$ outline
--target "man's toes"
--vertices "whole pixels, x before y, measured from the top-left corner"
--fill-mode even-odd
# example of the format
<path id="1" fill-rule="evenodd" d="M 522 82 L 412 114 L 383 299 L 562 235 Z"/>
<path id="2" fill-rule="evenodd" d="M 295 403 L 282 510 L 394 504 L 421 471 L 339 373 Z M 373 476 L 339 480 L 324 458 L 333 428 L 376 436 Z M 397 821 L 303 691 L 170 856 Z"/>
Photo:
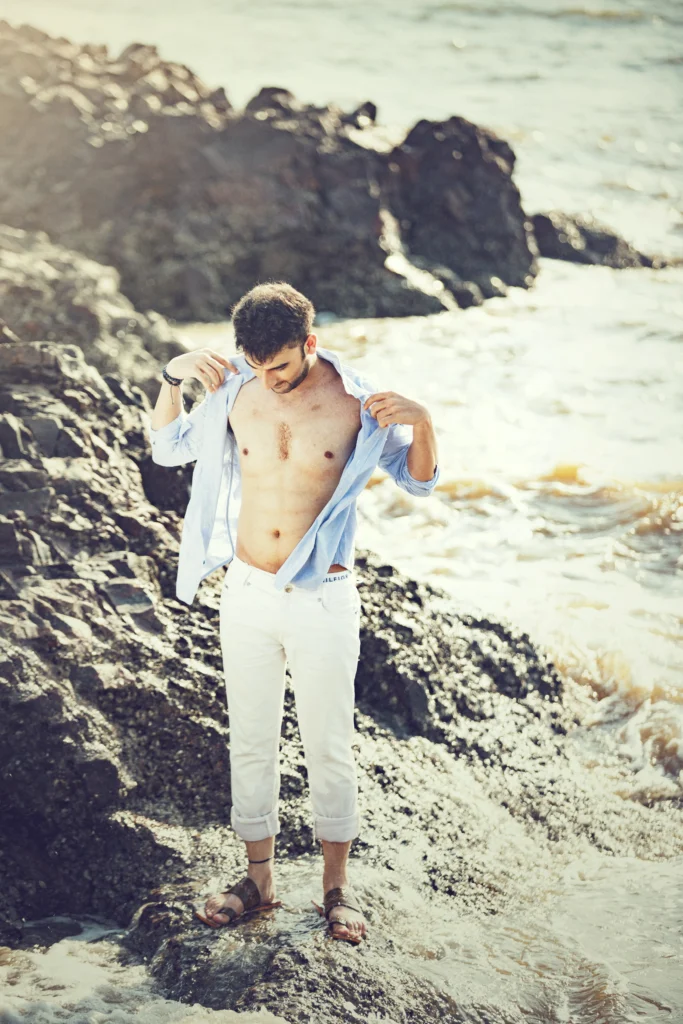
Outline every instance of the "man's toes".
<path id="1" fill-rule="evenodd" d="M 227 901 L 223 898 L 215 896 L 207 900 L 205 906 L 205 915 L 213 921 L 221 925 L 230 923 L 230 916 L 225 913 L 226 906 L 233 907 L 239 914 L 243 909 L 242 901 L 230 897 Z"/>
<path id="2" fill-rule="evenodd" d="M 226 913 L 217 912 L 212 915 L 210 915 L 212 920 L 220 924 L 229 924 L 230 919 Z"/>
<path id="3" fill-rule="evenodd" d="M 336 917 L 330 917 L 332 935 L 333 934 L 335 937 L 346 938 L 351 934 L 348 926 Z"/>
<path id="4" fill-rule="evenodd" d="M 212 897 L 206 901 L 205 910 L 207 916 L 212 916 L 219 912 L 225 905 L 225 901 L 218 897 Z"/>

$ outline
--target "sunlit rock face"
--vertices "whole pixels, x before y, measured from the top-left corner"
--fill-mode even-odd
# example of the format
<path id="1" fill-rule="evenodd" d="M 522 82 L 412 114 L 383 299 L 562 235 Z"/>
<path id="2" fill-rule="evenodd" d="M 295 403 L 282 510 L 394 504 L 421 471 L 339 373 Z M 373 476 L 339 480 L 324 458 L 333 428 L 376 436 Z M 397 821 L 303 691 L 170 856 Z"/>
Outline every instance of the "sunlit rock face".
<path id="1" fill-rule="evenodd" d="M 120 276 L 113 266 L 106 266 L 52 242 L 43 231 L 30 232 L 0 224 L 0 311 L 5 325 L 26 343 L 34 341 L 56 341 L 61 346 L 72 344 L 79 347 L 88 363 L 108 378 L 109 387 L 121 387 L 125 377 L 130 396 L 144 389 L 152 402 L 158 393 L 159 366 L 186 350 L 165 318 L 153 311 L 141 314 L 120 291 Z"/>
<path id="2" fill-rule="evenodd" d="M 299 104 L 287 90 L 265 87 L 240 113 L 233 110 L 222 89 L 210 89 L 186 66 L 162 61 L 154 47 L 134 43 L 115 58 L 102 46 L 79 46 L 28 28 L 17 29 L 0 24 L 0 127 L 5 155 L 0 190 L 0 220 L 18 227 L 46 230 L 52 239 L 120 270 L 122 291 L 137 305 L 182 320 L 223 319 L 234 302 L 259 279 L 283 277 L 310 296 L 317 309 L 347 316 L 396 316 L 427 313 L 480 301 L 509 284 L 530 285 L 535 271 L 533 247 L 511 174 L 514 160 L 509 146 L 493 134 L 456 117 L 443 124 L 420 122 L 393 153 L 376 132 L 376 108 L 370 101 L 353 111 Z"/>

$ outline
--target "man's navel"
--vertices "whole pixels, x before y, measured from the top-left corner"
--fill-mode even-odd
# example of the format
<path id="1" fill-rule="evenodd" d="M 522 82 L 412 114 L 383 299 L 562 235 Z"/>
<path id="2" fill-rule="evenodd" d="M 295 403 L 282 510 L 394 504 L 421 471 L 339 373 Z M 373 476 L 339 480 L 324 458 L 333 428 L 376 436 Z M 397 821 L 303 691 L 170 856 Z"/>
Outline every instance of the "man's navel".
<path id="1" fill-rule="evenodd" d="M 332 451 L 327 450 L 324 454 L 326 458 L 330 459 L 334 458 L 334 455 Z"/>

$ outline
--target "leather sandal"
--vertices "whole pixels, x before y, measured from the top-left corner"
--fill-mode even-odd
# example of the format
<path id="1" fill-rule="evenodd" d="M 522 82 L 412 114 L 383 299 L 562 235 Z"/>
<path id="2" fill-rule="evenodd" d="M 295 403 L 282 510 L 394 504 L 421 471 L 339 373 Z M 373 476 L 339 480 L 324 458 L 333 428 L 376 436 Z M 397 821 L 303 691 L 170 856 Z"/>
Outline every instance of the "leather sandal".
<path id="1" fill-rule="evenodd" d="M 350 929 L 352 923 L 341 919 L 330 920 L 329 915 L 334 907 L 341 906 L 362 913 L 357 896 L 350 886 L 331 888 L 324 896 L 324 907 L 319 906 L 315 901 L 311 901 L 321 915 L 329 921 L 329 934 L 336 939 L 347 941 L 357 944 L 363 941 L 364 936 L 337 935 L 334 930 L 335 925 L 342 925 Z"/>
<path id="2" fill-rule="evenodd" d="M 250 918 L 264 911 L 282 906 L 282 901 L 261 902 L 261 896 L 257 884 L 247 875 L 245 878 L 234 885 L 229 889 L 219 894 L 222 895 L 234 894 L 243 902 L 243 911 L 239 912 L 233 907 L 225 907 L 215 912 L 228 916 L 229 921 L 224 923 L 212 920 L 195 909 L 195 916 L 204 923 L 213 928 L 225 927 L 237 918 L 241 921 L 246 918 Z"/>

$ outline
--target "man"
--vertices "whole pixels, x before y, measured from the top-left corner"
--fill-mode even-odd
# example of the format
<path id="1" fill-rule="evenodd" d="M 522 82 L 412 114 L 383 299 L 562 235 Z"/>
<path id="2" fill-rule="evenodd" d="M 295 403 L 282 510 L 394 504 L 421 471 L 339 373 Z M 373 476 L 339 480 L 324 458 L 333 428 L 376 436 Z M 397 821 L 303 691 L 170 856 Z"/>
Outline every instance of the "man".
<path id="1" fill-rule="evenodd" d="M 151 421 L 150 436 L 154 461 L 169 466 L 197 459 L 182 535 L 177 584 L 177 596 L 190 605 L 200 581 L 221 565 L 227 565 L 220 602 L 220 631 L 230 725 L 231 823 L 246 845 L 249 863 L 246 879 L 207 900 L 202 921 L 215 927 L 275 905 L 274 836 L 278 833 L 279 749 L 286 667 L 289 662 L 309 780 L 316 838 L 321 841 L 324 860 L 322 909 L 334 937 L 357 943 L 367 934 L 360 902 L 348 883 L 347 864 L 351 842 L 359 833 L 356 771 L 353 750 L 354 681 L 359 655 L 360 601 L 353 572 L 356 499 L 378 464 L 412 495 L 430 495 L 439 478 L 435 435 L 428 410 L 418 403 L 390 391 L 378 391 L 330 351 L 319 346 L 311 330 L 315 311 L 310 301 L 288 283 L 276 282 L 255 286 L 232 310 L 236 347 L 244 353 L 229 360 L 209 348 L 172 358 Z M 208 389 L 204 400 L 186 416 L 179 389 L 182 380 L 193 375 Z"/>

